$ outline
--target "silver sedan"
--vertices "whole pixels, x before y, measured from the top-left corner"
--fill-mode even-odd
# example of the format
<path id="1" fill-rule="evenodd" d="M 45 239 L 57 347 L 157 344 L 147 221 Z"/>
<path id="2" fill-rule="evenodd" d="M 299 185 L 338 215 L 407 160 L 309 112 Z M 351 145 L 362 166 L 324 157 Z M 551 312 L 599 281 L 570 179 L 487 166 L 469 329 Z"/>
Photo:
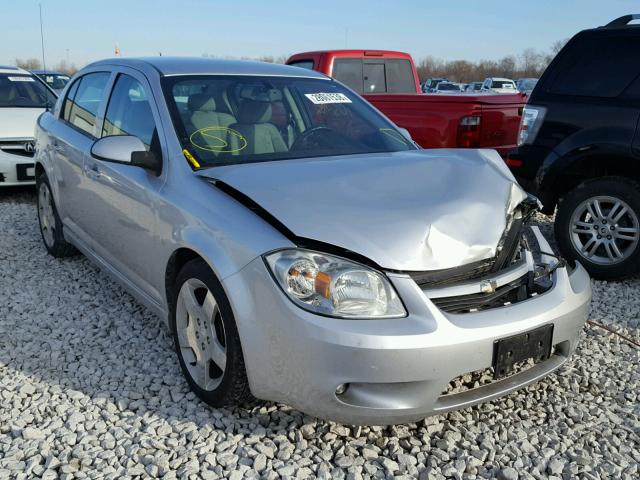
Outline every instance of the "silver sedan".
<path id="1" fill-rule="evenodd" d="M 313 71 L 293 67 L 244 62 L 161 58 L 102 60 L 83 69 L 68 84 L 53 110 L 42 115 L 37 125 L 36 166 L 40 226 L 46 249 L 56 258 L 82 251 L 168 324 L 174 335 L 177 356 L 188 384 L 201 399 L 214 407 L 241 404 L 253 398 L 285 402 L 311 414 L 351 424 L 384 424 L 410 421 L 494 398 L 538 380 L 565 362 L 576 346 L 590 304 L 590 281 L 583 268 L 557 257 L 537 230 L 526 225 L 538 204 L 519 187 L 495 150 L 422 150 L 401 130 L 345 86 Z M 482 370 L 493 372 L 493 381 L 461 391 L 449 391 L 448 384 L 458 376 Z"/>

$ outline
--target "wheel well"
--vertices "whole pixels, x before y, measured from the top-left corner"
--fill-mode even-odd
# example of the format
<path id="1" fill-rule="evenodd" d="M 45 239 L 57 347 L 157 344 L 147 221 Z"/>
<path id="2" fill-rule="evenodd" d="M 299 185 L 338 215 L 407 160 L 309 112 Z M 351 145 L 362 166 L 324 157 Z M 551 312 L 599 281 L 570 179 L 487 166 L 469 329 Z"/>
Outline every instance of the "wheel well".
<path id="1" fill-rule="evenodd" d="M 555 178 L 553 185 L 553 196 L 556 201 L 567 193 L 572 190 L 586 180 L 610 176 L 615 176 L 628 178 L 636 181 L 640 181 L 640 162 L 636 159 L 629 157 L 590 156 L 574 162 L 567 167 L 564 171 Z"/>
<path id="2" fill-rule="evenodd" d="M 178 274 L 184 265 L 191 260 L 198 258 L 202 258 L 198 253 L 188 248 L 180 248 L 172 253 L 166 268 L 165 279 L 165 287 L 167 299 L 167 302 L 170 302 L 172 297 L 172 291 Z"/>
<path id="3" fill-rule="evenodd" d="M 41 163 L 37 162 L 35 165 L 35 177 L 37 178 L 41 176 L 45 172 L 44 168 Z"/>

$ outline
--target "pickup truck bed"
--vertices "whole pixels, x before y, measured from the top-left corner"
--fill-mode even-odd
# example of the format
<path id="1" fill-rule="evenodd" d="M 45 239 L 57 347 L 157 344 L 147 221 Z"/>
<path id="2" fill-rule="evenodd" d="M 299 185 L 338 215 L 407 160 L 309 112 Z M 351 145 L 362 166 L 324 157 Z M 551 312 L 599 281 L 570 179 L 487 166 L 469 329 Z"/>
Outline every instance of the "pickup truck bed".
<path id="1" fill-rule="evenodd" d="M 407 129 L 418 144 L 424 148 L 446 148 L 461 146 L 457 140 L 461 119 L 470 116 L 480 116 L 478 129 L 480 129 L 477 148 L 495 148 L 503 157 L 516 146 L 517 134 L 524 104 L 523 96 L 519 94 L 475 94 L 446 95 L 436 94 L 364 94 L 365 98 L 399 126 Z"/>

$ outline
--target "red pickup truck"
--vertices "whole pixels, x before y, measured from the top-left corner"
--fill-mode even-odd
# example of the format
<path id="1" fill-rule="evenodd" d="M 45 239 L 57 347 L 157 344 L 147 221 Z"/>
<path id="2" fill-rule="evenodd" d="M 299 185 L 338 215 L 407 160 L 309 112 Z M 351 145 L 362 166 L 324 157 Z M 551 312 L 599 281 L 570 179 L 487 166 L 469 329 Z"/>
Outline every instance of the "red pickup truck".
<path id="1" fill-rule="evenodd" d="M 293 55 L 287 60 L 287 64 L 319 71 L 333 77 L 360 94 L 399 126 L 407 129 L 415 141 L 424 148 L 448 148 L 459 147 L 496 149 L 504 158 L 515 146 L 525 97 L 521 94 L 422 94 L 420 89 L 419 78 L 411 56 L 404 52 L 357 50 L 334 50 L 301 53 Z"/>

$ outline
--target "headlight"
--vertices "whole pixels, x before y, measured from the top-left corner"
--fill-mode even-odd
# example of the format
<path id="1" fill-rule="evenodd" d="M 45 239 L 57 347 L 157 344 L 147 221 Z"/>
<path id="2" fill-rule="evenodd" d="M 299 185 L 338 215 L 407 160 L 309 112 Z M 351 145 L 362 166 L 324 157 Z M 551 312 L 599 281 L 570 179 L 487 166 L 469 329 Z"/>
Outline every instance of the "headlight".
<path id="1" fill-rule="evenodd" d="M 324 315 L 341 318 L 365 319 L 374 318 L 396 318 L 406 316 L 406 312 L 397 294 L 387 278 L 378 272 L 363 265 L 352 262 L 342 258 L 303 249 L 290 249 L 274 252 L 264 257 L 277 282 L 290 299 L 299 306 L 307 310 Z"/>

